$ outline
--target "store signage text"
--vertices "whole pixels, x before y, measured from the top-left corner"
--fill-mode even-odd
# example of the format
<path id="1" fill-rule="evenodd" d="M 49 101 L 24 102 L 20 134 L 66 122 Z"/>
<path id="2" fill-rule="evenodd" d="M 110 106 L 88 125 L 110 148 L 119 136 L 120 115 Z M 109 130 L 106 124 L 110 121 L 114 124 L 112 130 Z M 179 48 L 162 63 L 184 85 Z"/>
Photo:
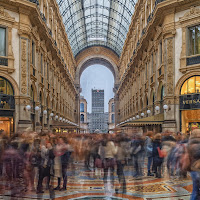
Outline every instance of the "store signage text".
<path id="1" fill-rule="evenodd" d="M 180 109 L 184 110 L 195 109 L 200 109 L 200 94 L 194 94 L 190 95 L 186 95 L 180 96 Z"/>

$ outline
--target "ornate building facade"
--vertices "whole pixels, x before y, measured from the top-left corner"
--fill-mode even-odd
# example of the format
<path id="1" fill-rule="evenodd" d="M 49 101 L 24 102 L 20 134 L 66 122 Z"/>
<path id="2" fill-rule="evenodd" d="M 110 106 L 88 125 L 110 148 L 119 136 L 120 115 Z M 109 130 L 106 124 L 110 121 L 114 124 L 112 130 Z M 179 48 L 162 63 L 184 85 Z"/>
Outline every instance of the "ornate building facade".
<path id="1" fill-rule="evenodd" d="M 115 127 L 115 109 L 114 98 L 113 98 L 109 100 L 108 107 L 108 128 L 109 132 L 110 132 L 114 131 Z"/>
<path id="2" fill-rule="evenodd" d="M 72 132 L 76 132 L 80 121 L 80 76 L 84 69 L 94 64 L 103 64 L 111 70 L 115 79 L 114 91 L 115 95 L 114 101 L 115 107 L 115 122 L 118 127 L 143 127 L 143 130 L 165 131 L 166 130 L 187 132 L 196 127 L 200 127 L 200 77 L 200 1 L 196 0 L 138 0 L 131 11 L 126 7 L 126 11 L 132 18 L 131 23 L 128 29 L 129 23 L 124 16 L 115 11 L 121 4 L 116 7 L 112 7 L 111 12 L 120 14 L 118 17 L 122 17 L 126 26 L 116 20 L 114 24 L 112 17 L 108 16 L 108 23 L 100 21 L 95 22 L 108 26 L 109 28 L 107 32 L 96 37 L 99 31 L 96 27 L 94 33 L 81 33 L 79 27 L 74 30 L 79 31 L 77 36 L 73 34 L 73 24 L 68 27 L 72 19 L 67 17 L 69 13 L 61 13 L 67 4 L 63 4 L 63 1 L 49 0 L 1 0 L 0 6 L 0 128 L 9 134 L 15 131 L 28 129 L 33 130 L 55 129 L 59 131 L 64 128 Z M 78 0 L 74 4 L 81 9 L 75 12 L 77 23 L 84 22 L 84 18 L 79 19 L 79 13 L 84 12 Z M 114 34 L 110 30 L 114 31 L 124 37 L 129 29 L 125 42 L 117 39 L 112 46 Z M 118 41 L 123 48 L 121 52 L 118 48 Z M 82 38 L 83 34 L 86 39 L 90 35 L 90 42 Z M 120 24 L 120 29 L 114 28 L 115 24 Z M 71 31 L 68 37 L 66 33 L 67 29 Z M 85 42 L 82 47 L 78 40 Z M 104 34 L 107 36 L 108 42 L 100 37 L 105 39 Z M 72 9 L 69 2 L 68 9 Z M 102 9 L 102 4 L 97 5 Z M 103 27 L 102 31 L 107 30 Z M 77 45 L 73 44 L 75 40 Z"/>
<path id="3" fill-rule="evenodd" d="M 185 0 L 178 1 L 170 0 L 139 0 L 135 6 L 135 10 L 120 59 L 119 69 L 120 75 L 120 85 L 116 95 L 116 99 L 118 104 L 117 116 L 117 120 L 118 127 L 135 127 L 142 126 L 144 131 L 148 130 L 161 131 L 181 131 L 185 133 L 195 127 L 199 126 L 200 118 L 199 111 L 200 107 L 199 90 L 200 59 L 199 55 L 200 45 L 200 38 L 199 34 L 200 30 L 200 1 L 192 0 L 193 1 Z"/>
<path id="4" fill-rule="evenodd" d="M 85 100 L 83 96 L 81 96 L 80 99 L 80 132 L 83 133 L 89 133 L 88 124 L 87 120 L 88 118 L 87 113 L 88 115 L 87 110 L 87 103 L 86 98 Z"/>
<path id="5" fill-rule="evenodd" d="M 55 0 L 21 1 L 3 0 L 0 4 L 0 34 L 1 38 L 0 51 L 0 115 L 1 129 L 5 131 L 9 134 L 15 131 L 28 129 L 33 130 L 58 129 L 69 129 L 73 130 L 77 128 L 79 119 L 78 109 L 79 105 L 79 97 L 74 85 L 76 63 L 71 50 L 57 4 Z"/>

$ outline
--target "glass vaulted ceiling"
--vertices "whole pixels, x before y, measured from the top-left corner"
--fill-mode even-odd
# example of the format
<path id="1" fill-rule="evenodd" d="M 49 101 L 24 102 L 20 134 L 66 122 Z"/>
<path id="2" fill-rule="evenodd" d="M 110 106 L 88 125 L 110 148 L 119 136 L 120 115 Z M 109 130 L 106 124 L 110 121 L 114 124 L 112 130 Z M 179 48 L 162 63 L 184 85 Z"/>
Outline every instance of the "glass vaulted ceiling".
<path id="1" fill-rule="evenodd" d="M 105 46 L 112 49 L 114 51 L 120 56 L 129 27 L 134 10 L 135 5 L 138 0 L 57 0 L 59 7 L 70 43 L 73 52 L 75 56 L 82 50 L 88 47 L 96 45 Z"/>

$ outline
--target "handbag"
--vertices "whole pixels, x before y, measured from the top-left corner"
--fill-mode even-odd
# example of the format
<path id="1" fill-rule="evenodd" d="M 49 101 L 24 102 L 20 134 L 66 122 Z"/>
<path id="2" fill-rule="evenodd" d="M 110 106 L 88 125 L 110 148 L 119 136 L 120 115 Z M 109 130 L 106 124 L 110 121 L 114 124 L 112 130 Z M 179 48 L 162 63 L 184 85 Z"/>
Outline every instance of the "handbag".
<path id="1" fill-rule="evenodd" d="M 96 158 L 95 161 L 95 167 L 98 168 L 102 168 L 103 164 L 101 159 L 100 158 Z"/>
<path id="2" fill-rule="evenodd" d="M 158 153 L 160 158 L 162 158 L 166 157 L 167 154 L 166 151 L 162 150 L 158 147 L 157 146 Z"/>

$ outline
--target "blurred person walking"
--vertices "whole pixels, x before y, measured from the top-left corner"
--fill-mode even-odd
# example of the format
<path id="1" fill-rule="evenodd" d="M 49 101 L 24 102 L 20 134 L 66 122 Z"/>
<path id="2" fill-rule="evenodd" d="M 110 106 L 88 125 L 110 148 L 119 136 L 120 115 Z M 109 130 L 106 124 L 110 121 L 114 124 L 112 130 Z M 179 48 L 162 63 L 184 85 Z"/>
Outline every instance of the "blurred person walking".
<path id="1" fill-rule="evenodd" d="M 199 200 L 200 198 L 200 147 L 200 129 L 196 129 L 194 130 L 193 130 L 189 140 L 188 147 L 189 158 L 190 164 L 190 171 L 193 183 L 193 189 L 191 197 L 191 200 Z"/>
<path id="2" fill-rule="evenodd" d="M 148 171 L 147 176 L 154 176 L 153 172 L 152 174 L 151 171 L 153 158 L 152 154 L 153 150 L 153 139 L 152 141 L 153 136 L 153 132 L 151 131 L 149 131 L 146 135 L 145 146 L 145 150 L 148 161 L 147 165 L 147 169 Z"/>
<path id="3" fill-rule="evenodd" d="M 161 135 L 162 134 L 158 133 L 154 136 L 153 145 L 153 150 L 152 154 L 153 158 L 153 164 L 156 176 L 156 178 L 161 178 L 161 168 L 163 161 L 163 156 L 162 158 L 159 154 L 159 150 L 162 150 Z"/>

